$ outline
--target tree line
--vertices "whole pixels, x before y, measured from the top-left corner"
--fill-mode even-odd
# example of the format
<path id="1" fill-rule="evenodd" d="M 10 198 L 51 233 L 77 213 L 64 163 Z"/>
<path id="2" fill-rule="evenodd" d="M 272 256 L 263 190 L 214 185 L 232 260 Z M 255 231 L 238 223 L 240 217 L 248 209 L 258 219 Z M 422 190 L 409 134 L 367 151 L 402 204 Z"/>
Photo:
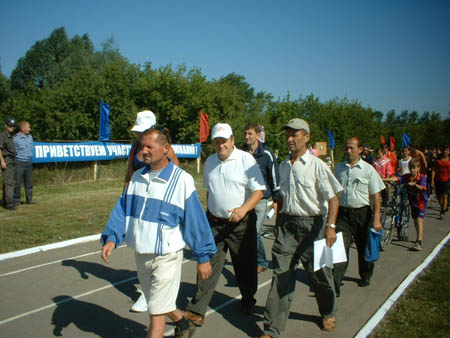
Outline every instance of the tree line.
<path id="1" fill-rule="evenodd" d="M 129 140 L 134 137 L 130 129 L 134 122 L 138 111 L 149 109 L 156 113 L 159 124 L 169 128 L 176 143 L 196 143 L 199 139 L 199 118 L 201 109 L 208 115 L 211 126 L 218 122 L 229 122 L 235 132 L 237 145 L 243 143 L 243 126 L 248 122 L 257 122 L 264 126 L 267 144 L 273 149 L 279 149 L 282 159 L 287 153 L 284 137 L 280 129 L 290 118 L 299 117 L 309 120 L 311 131 L 311 142 L 328 141 L 328 130 L 333 130 L 335 137 L 337 158 L 343 158 L 345 141 L 350 136 L 359 136 L 367 146 L 378 147 L 381 134 L 388 140 L 391 135 L 397 140 L 397 150 L 401 146 L 401 133 L 407 133 L 416 145 L 424 147 L 436 147 L 448 142 L 449 119 L 442 119 L 438 113 L 430 112 L 419 113 L 403 111 L 399 114 L 392 110 L 386 114 L 364 106 L 358 101 L 339 97 L 322 103 L 314 94 L 292 98 L 289 94 L 281 98 L 276 98 L 270 93 L 255 90 L 242 75 L 231 73 L 218 79 L 208 80 L 199 68 L 188 69 L 185 65 L 168 65 L 154 69 L 150 61 L 142 65 L 130 63 L 120 52 L 113 39 L 105 40 L 100 51 L 96 50 L 88 35 L 68 37 L 65 28 L 61 27 L 53 31 L 49 37 L 35 43 L 18 62 L 9 79 L 0 72 L 0 113 L 2 121 L 8 116 L 31 121 L 34 139 L 44 141 L 67 140 L 98 140 L 100 99 L 108 103 L 111 109 L 110 118 L 111 140 Z"/>

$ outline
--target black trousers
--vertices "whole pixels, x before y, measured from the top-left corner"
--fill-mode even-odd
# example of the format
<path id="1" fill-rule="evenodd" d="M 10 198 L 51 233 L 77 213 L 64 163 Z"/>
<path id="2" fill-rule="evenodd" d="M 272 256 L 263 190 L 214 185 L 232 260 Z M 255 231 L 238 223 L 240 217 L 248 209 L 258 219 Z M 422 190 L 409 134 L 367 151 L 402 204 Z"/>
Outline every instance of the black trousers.
<path id="1" fill-rule="evenodd" d="M 242 296 L 242 303 L 247 302 L 256 303 L 254 296 L 257 290 L 257 259 L 256 224 L 256 214 L 253 209 L 244 219 L 237 223 L 231 223 L 224 219 L 217 219 L 207 211 L 207 215 L 215 240 L 217 251 L 210 261 L 212 266 L 212 275 L 206 280 L 197 279 L 197 287 L 196 294 L 187 307 L 188 310 L 204 316 L 214 292 L 223 269 L 227 252 L 229 249 L 236 280 Z"/>
<path id="2" fill-rule="evenodd" d="M 28 203 L 32 202 L 33 175 L 33 168 L 32 161 L 21 161 L 17 160 L 16 163 L 15 176 L 14 199 L 16 203 L 21 203 L 21 184 L 23 180 L 24 186 L 26 201 Z"/>
<path id="3" fill-rule="evenodd" d="M 7 208 L 13 207 L 15 205 L 13 196 L 14 192 L 15 178 L 15 158 L 10 158 L 5 156 L 6 168 L 2 169 L 3 191 L 3 205 Z"/>
<path id="4" fill-rule="evenodd" d="M 339 207 L 339 210 L 336 227 L 336 232 L 342 232 L 345 247 L 347 255 L 347 262 L 335 264 L 333 274 L 335 286 L 335 290 L 340 290 L 340 285 L 349 264 L 349 249 L 354 239 L 356 244 L 358 255 L 358 260 L 359 274 L 362 279 L 371 279 L 374 269 L 374 263 L 365 261 L 364 257 L 368 233 L 372 220 L 372 210 L 370 206 L 359 208 L 349 208 Z"/>

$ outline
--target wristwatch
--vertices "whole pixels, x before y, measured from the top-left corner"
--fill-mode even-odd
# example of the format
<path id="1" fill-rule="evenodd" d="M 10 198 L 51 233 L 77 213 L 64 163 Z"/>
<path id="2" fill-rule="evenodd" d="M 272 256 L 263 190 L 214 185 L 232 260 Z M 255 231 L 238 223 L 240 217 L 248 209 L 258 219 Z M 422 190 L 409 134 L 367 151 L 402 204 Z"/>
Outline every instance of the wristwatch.
<path id="1" fill-rule="evenodd" d="M 332 229 L 336 229 L 336 225 L 331 223 L 327 223 L 326 226 L 332 228 Z"/>

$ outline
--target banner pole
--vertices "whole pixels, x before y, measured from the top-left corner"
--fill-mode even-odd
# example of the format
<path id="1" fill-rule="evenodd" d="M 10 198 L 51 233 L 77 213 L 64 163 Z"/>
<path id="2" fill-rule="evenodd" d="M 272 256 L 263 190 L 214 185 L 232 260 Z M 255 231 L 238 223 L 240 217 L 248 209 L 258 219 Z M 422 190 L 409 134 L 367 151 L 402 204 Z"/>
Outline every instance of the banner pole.
<path id="1" fill-rule="evenodd" d="M 332 167 L 334 170 L 334 152 L 332 148 L 331 150 L 331 155 Z"/>

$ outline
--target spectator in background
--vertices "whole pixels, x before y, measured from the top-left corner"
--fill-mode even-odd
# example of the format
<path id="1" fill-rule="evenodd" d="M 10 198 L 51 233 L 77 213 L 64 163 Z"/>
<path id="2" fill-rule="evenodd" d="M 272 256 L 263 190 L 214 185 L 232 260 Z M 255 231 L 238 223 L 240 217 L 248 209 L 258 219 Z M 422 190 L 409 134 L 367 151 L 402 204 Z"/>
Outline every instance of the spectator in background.
<path id="1" fill-rule="evenodd" d="M 363 149 L 363 152 L 361 154 L 361 158 L 365 161 L 372 165 L 374 161 L 374 160 L 371 154 L 371 149 L 370 151 L 369 147 L 365 146 Z"/>
<path id="2" fill-rule="evenodd" d="M 412 158 L 410 156 L 408 147 L 404 147 L 401 151 L 401 157 L 399 161 L 398 160 L 397 173 L 401 176 L 402 176 L 410 173 L 409 166 L 409 164 Z"/>
<path id="3" fill-rule="evenodd" d="M 388 145 L 387 144 L 383 144 L 382 147 L 383 150 L 386 155 L 386 157 L 390 159 L 391 161 L 391 176 L 393 176 L 397 167 L 397 155 L 396 157 L 395 151 L 392 151 L 390 150 Z"/>
<path id="4" fill-rule="evenodd" d="M 278 163 L 271 149 L 262 142 L 259 142 L 261 130 L 257 123 L 249 123 L 244 128 L 244 135 L 246 144 L 241 148 L 245 151 L 253 155 L 262 173 L 266 187 L 263 197 L 256 206 L 255 209 L 257 219 L 256 223 L 257 237 L 257 271 L 260 273 L 267 269 L 269 263 L 267 259 L 263 242 L 261 236 L 262 229 L 268 210 L 268 201 L 271 197 L 273 201 L 271 206 L 276 214 L 279 189 L 279 172 Z"/>
<path id="5" fill-rule="evenodd" d="M 30 133 L 31 129 L 29 122 L 25 121 L 22 121 L 18 123 L 19 131 L 13 139 L 16 151 L 16 161 L 15 180 L 14 199 L 16 204 L 21 204 L 21 183 L 23 179 L 26 200 L 26 204 L 35 204 L 32 193 L 33 185 L 33 164 L 32 160 L 34 147 L 33 137 Z"/>
<path id="6" fill-rule="evenodd" d="M 392 175 L 391 161 L 386 155 L 382 148 L 378 148 L 377 151 L 377 157 L 375 161 L 373 162 L 373 166 L 383 180 L 390 178 Z M 384 206 L 388 202 L 389 194 L 388 189 L 385 189 L 381 191 L 382 200 Z"/>
<path id="7" fill-rule="evenodd" d="M 437 158 L 437 153 L 436 149 L 431 149 L 427 154 L 426 158 L 427 160 L 427 190 L 429 198 L 430 201 L 433 193 L 433 183 L 432 185 L 433 177 L 433 173 L 435 166 L 435 165 Z"/>
<path id="8" fill-rule="evenodd" d="M 427 161 L 425 156 L 423 152 L 418 149 L 417 149 L 415 145 L 410 145 L 410 156 L 414 159 L 418 160 L 420 164 L 420 172 L 425 175 L 426 175 L 427 169 Z"/>
<path id="9" fill-rule="evenodd" d="M 428 201 L 428 197 L 426 183 L 426 176 L 420 172 L 420 163 L 417 159 L 413 159 L 409 164 L 410 174 L 405 175 L 400 178 L 400 183 L 407 184 L 408 195 L 411 211 L 411 216 L 413 219 L 417 234 L 417 239 L 413 246 L 409 249 L 413 251 L 422 251 L 422 246 L 424 227 L 424 218 L 426 211 Z"/>
<path id="10" fill-rule="evenodd" d="M 12 132 L 14 131 L 16 125 L 16 121 L 14 118 L 8 117 L 5 124 L 5 129 L 0 135 L 0 162 L 2 171 L 3 191 L 3 206 L 7 209 L 12 210 L 16 210 L 16 205 L 14 199 L 15 175 L 15 161 L 16 152 L 14 144 Z"/>
<path id="11" fill-rule="evenodd" d="M 450 151 L 448 146 L 446 146 L 443 151 L 439 159 L 437 159 L 434 166 L 433 177 L 432 181 L 434 186 L 435 192 L 439 202 L 441 210 L 440 211 L 440 220 L 444 219 L 445 214 L 448 210 L 448 195 L 450 191 L 450 168 L 449 153 Z"/>

